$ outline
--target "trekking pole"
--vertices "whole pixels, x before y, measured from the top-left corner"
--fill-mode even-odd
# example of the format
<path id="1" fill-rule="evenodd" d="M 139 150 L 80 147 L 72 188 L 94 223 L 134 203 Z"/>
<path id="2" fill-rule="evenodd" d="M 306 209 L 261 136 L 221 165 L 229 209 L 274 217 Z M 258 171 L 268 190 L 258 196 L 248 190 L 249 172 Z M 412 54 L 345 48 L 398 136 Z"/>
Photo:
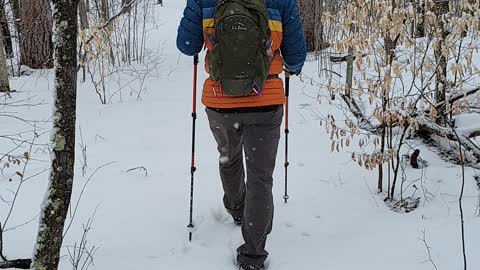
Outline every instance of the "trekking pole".
<path id="1" fill-rule="evenodd" d="M 286 204 L 288 200 L 289 199 L 288 190 L 288 168 L 289 164 L 288 157 L 288 146 L 289 124 L 289 95 L 290 79 L 290 75 L 287 73 L 285 73 L 285 94 L 286 98 L 285 117 L 285 161 L 284 165 L 285 171 L 285 193 L 283 197 L 285 201 Z"/>
<path id="2" fill-rule="evenodd" d="M 195 163 L 195 145 L 196 117 L 197 119 L 196 111 L 196 107 L 197 85 L 197 69 L 199 60 L 198 55 L 194 55 L 194 64 L 193 87 L 192 111 L 192 141 L 191 164 L 191 179 L 190 202 L 189 224 L 187 227 L 189 231 L 189 240 L 191 243 L 193 232 L 195 227 L 193 223 L 193 207 L 194 185 L 194 174 L 196 170 Z"/>

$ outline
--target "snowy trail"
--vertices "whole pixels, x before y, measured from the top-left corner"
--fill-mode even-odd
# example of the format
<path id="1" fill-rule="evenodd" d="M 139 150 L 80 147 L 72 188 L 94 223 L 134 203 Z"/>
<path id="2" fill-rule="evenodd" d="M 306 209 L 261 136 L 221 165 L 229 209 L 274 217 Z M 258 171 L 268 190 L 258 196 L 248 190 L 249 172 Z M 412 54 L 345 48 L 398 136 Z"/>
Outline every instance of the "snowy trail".
<path id="1" fill-rule="evenodd" d="M 232 252 L 241 242 L 240 230 L 231 221 L 222 207 L 222 194 L 217 168 L 217 154 L 213 137 L 210 133 L 203 107 L 199 107 L 197 141 L 197 169 L 195 187 L 195 219 L 196 229 L 192 243 L 188 243 L 187 233 L 190 178 L 189 169 L 191 125 L 191 95 L 192 59 L 179 55 L 175 45 L 176 29 L 184 1 L 176 1 L 158 9 L 160 27 L 150 34 L 150 47 L 165 45 L 160 77 L 149 81 L 142 101 L 127 101 L 106 105 L 100 105 L 89 83 L 79 85 L 78 125 L 82 128 L 83 137 L 88 147 L 88 174 L 101 165 L 115 161 L 96 173 L 87 187 L 74 223 L 65 241 L 66 247 L 80 240 L 83 225 L 96 209 L 96 215 L 89 237 L 89 245 L 99 247 L 94 257 L 95 264 L 92 269 L 138 270 L 157 269 L 194 269 L 225 270 L 232 269 Z M 375 188 L 376 174 L 362 169 L 350 161 L 348 150 L 330 154 L 330 141 L 324 129 L 305 106 L 313 108 L 324 115 L 331 113 L 342 119 L 342 113 L 325 104 L 320 105 L 300 92 L 317 90 L 294 77 L 291 92 L 291 132 L 289 180 L 290 202 L 283 204 L 283 140 L 281 141 L 275 174 L 275 210 L 274 229 L 268 240 L 268 249 L 271 254 L 269 270 L 315 269 L 338 270 L 366 269 L 371 270 L 432 270 L 424 244 L 419 239 L 425 229 L 433 259 L 440 270 L 459 269 L 461 264 L 459 220 L 454 197 L 440 194 L 458 194 L 460 168 L 448 165 L 420 146 L 430 163 L 427 173 L 427 182 L 434 196 L 419 209 L 409 214 L 392 213 L 382 201 L 383 196 L 370 194 Z M 468 184 L 468 195 L 465 201 L 468 244 L 469 269 L 480 269 L 480 258 L 476 255 L 480 249 L 480 219 L 474 216 L 478 192 L 473 182 Z M 33 217 L 37 214 L 48 176 L 44 174 L 26 185 L 13 222 L 20 223 Z M 33 249 L 37 225 L 36 221 L 9 233 L 6 238 L 7 254 L 13 257 L 28 257 Z M 22 78 L 12 82 L 27 95 L 51 96 L 52 84 L 52 74 L 36 79 Z M 77 167 L 75 201 L 87 179 Z M 304 72 L 309 75 L 316 74 L 317 63 L 308 63 Z M 144 166 L 149 171 L 146 177 L 142 171 L 127 172 L 127 169 Z M 67 255 L 61 260 L 61 269 L 71 269 Z M 43 106 L 40 118 L 47 119 L 50 112 L 49 106 Z M 33 117 L 39 115 L 39 109 L 32 108 L 28 113 Z M 413 178 L 417 176 L 417 171 L 406 171 Z M 204 70 L 200 68 L 200 78 L 205 78 Z M 48 155 L 37 154 L 48 160 Z M 49 166 L 41 162 L 38 167 Z"/>

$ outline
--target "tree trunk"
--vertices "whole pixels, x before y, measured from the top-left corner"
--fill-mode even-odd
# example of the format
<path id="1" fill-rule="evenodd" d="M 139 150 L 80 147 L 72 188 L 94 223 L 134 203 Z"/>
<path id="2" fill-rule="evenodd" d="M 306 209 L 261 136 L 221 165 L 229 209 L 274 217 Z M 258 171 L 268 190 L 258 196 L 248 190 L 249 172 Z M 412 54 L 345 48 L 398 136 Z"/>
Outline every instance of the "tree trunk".
<path id="1" fill-rule="evenodd" d="M 386 36 L 384 37 L 385 43 L 385 54 L 386 52 L 385 58 L 385 62 L 388 64 L 386 65 L 390 65 L 394 62 L 393 61 L 395 58 L 396 42 L 393 40 L 391 38 L 389 33 L 386 33 Z"/>
<path id="2" fill-rule="evenodd" d="M 315 44 L 314 33 L 314 28 L 313 19 L 311 18 L 312 14 L 311 15 L 312 7 L 314 4 L 314 0 L 300 0 L 299 3 L 299 9 L 302 20 L 303 29 L 308 50 L 310 52 L 314 51 Z"/>
<path id="3" fill-rule="evenodd" d="M 397 45 L 397 43 L 399 36 L 395 37 L 395 39 L 392 39 L 390 31 L 386 31 L 384 38 L 385 42 L 385 58 L 386 64 L 391 66 L 395 57 L 395 52 Z M 390 20 L 392 20 L 396 8 L 397 8 L 395 0 L 392 0 L 391 5 L 391 12 L 389 15 Z"/>
<path id="4" fill-rule="evenodd" d="M 109 4 L 109 0 L 101 0 L 100 3 L 100 14 L 102 19 L 102 23 L 106 23 L 110 19 Z M 111 39 L 111 35 L 108 33 L 104 33 L 104 37 L 107 41 L 109 57 L 110 61 L 112 65 L 115 65 L 115 60 Z M 111 29 L 111 26 L 108 26 L 109 29 Z"/>
<path id="5" fill-rule="evenodd" d="M 53 68 L 52 47 L 52 10 L 50 6 L 49 0 L 19 0 L 19 25 L 20 29 L 19 33 L 20 43 L 21 64 L 34 69 Z"/>
<path id="6" fill-rule="evenodd" d="M 0 31 L 0 92 L 10 92 L 9 80 L 8 75 L 7 65 L 6 61 L 6 57 L 4 49 L 5 47 L 3 42 L 4 38 L 3 39 L 2 31 Z"/>
<path id="7" fill-rule="evenodd" d="M 49 185 L 42 208 L 37 243 L 35 247 L 32 268 L 38 270 L 56 270 L 58 265 L 63 238 L 63 232 L 71 197 L 74 176 L 75 144 L 76 101 L 77 83 L 77 43 L 78 29 L 77 8 L 78 0 L 52 0 L 54 13 L 53 17 L 55 42 L 54 46 L 55 68 L 55 103 L 53 119 L 53 154 Z"/>
<path id="8" fill-rule="evenodd" d="M 445 41 L 448 35 L 448 31 L 445 27 L 443 19 L 444 15 L 449 12 L 449 2 L 445 1 L 441 1 L 434 4 L 433 10 L 437 18 L 437 27 L 435 35 L 438 40 L 437 44 L 434 48 L 434 52 L 437 64 L 436 75 L 436 104 L 444 103 L 446 100 L 447 72 L 447 57 L 448 51 L 443 49 L 446 47 Z M 446 106 L 441 108 L 436 113 L 436 123 L 442 126 L 446 126 Z"/>
<path id="9" fill-rule="evenodd" d="M 379 165 L 378 164 L 379 172 L 379 176 L 377 186 L 377 190 L 380 194 L 383 190 L 383 184 L 384 172 L 383 168 L 384 164 L 384 158 L 383 156 L 385 152 L 386 134 L 386 127 L 387 126 L 383 125 L 381 137 L 381 148 L 380 150 L 382 155 L 382 159 Z M 386 106 L 384 102 L 384 104 L 384 109 Z M 385 112 L 385 108 L 383 111 Z"/>
<path id="10" fill-rule="evenodd" d="M 89 28 L 88 16 L 87 15 L 87 10 L 85 2 L 86 1 L 88 2 L 88 0 L 80 0 L 78 5 L 81 29 L 84 30 Z"/>
<path id="11" fill-rule="evenodd" d="M 315 10 L 315 23 L 314 27 L 315 29 L 315 51 L 319 51 L 326 47 L 325 46 L 324 38 L 323 37 L 324 33 L 323 32 L 324 28 L 322 18 L 324 2 L 324 0 L 318 0 L 316 1 Z"/>
<path id="12" fill-rule="evenodd" d="M 323 49 L 325 45 L 323 38 L 323 25 L 321 19 L 321 14 L 323 10 L 323 0 L 300 0 L 299 3 L 300 14 L 302 19 L 303 28 L 307 45 L 308 51 L 313 52 L 317 50 Z"/>
<path id="13" fill-rule="evenodd" d="M 416 14 L 415 15 L 415 20 L 412 25 L 412 36 L 415 38 L 422 38 L 426 36 L 425 29 L 425 1 L 423 0 L 411 0 L 414 5 Z"/>
<path id="14" fill-rule="evenodd" d="M 352 46 L 349 46 L 348 49 L 347 60 L 346 79 L 346 90 L 345 95 L 349 97 L 350 99 L 352 96 L 353 83 L 354 63 L 354 52 Z"/>
<path id="15" fill-rule="evenodd" d="M 6 2 L 2 1 L 0 9 L 0 16 L 1 32 L 2 32 L 5 49 L 5 51 L 7 58 L 12 58 L 13 56 L 13 47 L 11 35 L 6 15 L 5 10 L 5 3 Z"/>
<path id="16" fill-rule="evenodd" d="M 108 21 L 109 17 L 110 17 L 109 12 L 109 7 L 108 0 L 101 0 L 101 16 L 104 22 Z"/>
<path id="17" fill-rule="evenodd" d="M 20 17 L 20 5 L 19 0 L 12 0 L 10 1 L 13 15 L 14 19 L 15 29 L 17 32 L 17 36 L 20 31 L 20 23 L 19 25 Z"/>

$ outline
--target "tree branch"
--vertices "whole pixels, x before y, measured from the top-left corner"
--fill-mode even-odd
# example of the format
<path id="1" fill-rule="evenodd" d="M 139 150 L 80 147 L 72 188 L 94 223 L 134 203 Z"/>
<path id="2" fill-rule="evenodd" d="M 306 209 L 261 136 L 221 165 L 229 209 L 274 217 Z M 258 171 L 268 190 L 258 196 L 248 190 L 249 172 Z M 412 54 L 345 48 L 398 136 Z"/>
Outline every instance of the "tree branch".
<path id="1" fill-rule="evenodd" d="M 451 125 L 451 129 L 454 134 L 457 138 L 459 146 L 459 151 L 460 159 L 462 170 L 462 181 L 460 194 L 458 202 L 459 204 L 460 215 L 461 229 L 462 251 L 463 256 L 464 270 L 468 270 L 467 269 L 466 244 L 465 237 L 464 214 L 463 207 L 462 199 L 463 200 L 465 185 L 465 168 L 464 157 L 462 151 L 462 144 L 461 139 L 458 133 L 453 125 Z"/>

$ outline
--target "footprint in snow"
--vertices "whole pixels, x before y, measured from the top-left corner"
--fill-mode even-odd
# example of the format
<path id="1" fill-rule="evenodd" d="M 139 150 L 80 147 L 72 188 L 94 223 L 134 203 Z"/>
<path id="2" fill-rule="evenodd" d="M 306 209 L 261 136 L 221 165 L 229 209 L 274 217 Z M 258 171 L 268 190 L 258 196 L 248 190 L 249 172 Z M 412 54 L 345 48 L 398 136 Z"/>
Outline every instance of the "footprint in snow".
<path id="1" fill-rule="evenodd" d="M 301 232 L 301 236 L 306 237 L 311 237 L 311 234 L 307 232 L 303 232 L 302 234 Z"/>
<path id="2" fill-rule="evenodd" d="M 146 257 L 149 258 L 147 259 L 154 260 L 159 259 L 159 256 L 151 255 L 150 255 Z M 170 255 L 174 255 L 174 251 L 170 250 Z"/>
<path id="3" fill-rule="evenodd" d="M 215 209 L 211 209 L 211 213 L 215 221 L 223 224 L 227 224 L 231 221 L 228 214 L 222 207 L 218 207 Z"/>
<path id="4" fill-rule="evenodd" d="M 192 248 L 191 245 L 187 244 L 188 245 L 184 245 L 181 250 L 181 253 L 184 254 L 188 254 Z"/>
<path id="5" fill-rule="evenodd" d="M 287 222 L 283 225 L 285 225 L 285 227 L 289 228 L 293 228 L 294 226 L 294 224 L 290 222 Z"/>

